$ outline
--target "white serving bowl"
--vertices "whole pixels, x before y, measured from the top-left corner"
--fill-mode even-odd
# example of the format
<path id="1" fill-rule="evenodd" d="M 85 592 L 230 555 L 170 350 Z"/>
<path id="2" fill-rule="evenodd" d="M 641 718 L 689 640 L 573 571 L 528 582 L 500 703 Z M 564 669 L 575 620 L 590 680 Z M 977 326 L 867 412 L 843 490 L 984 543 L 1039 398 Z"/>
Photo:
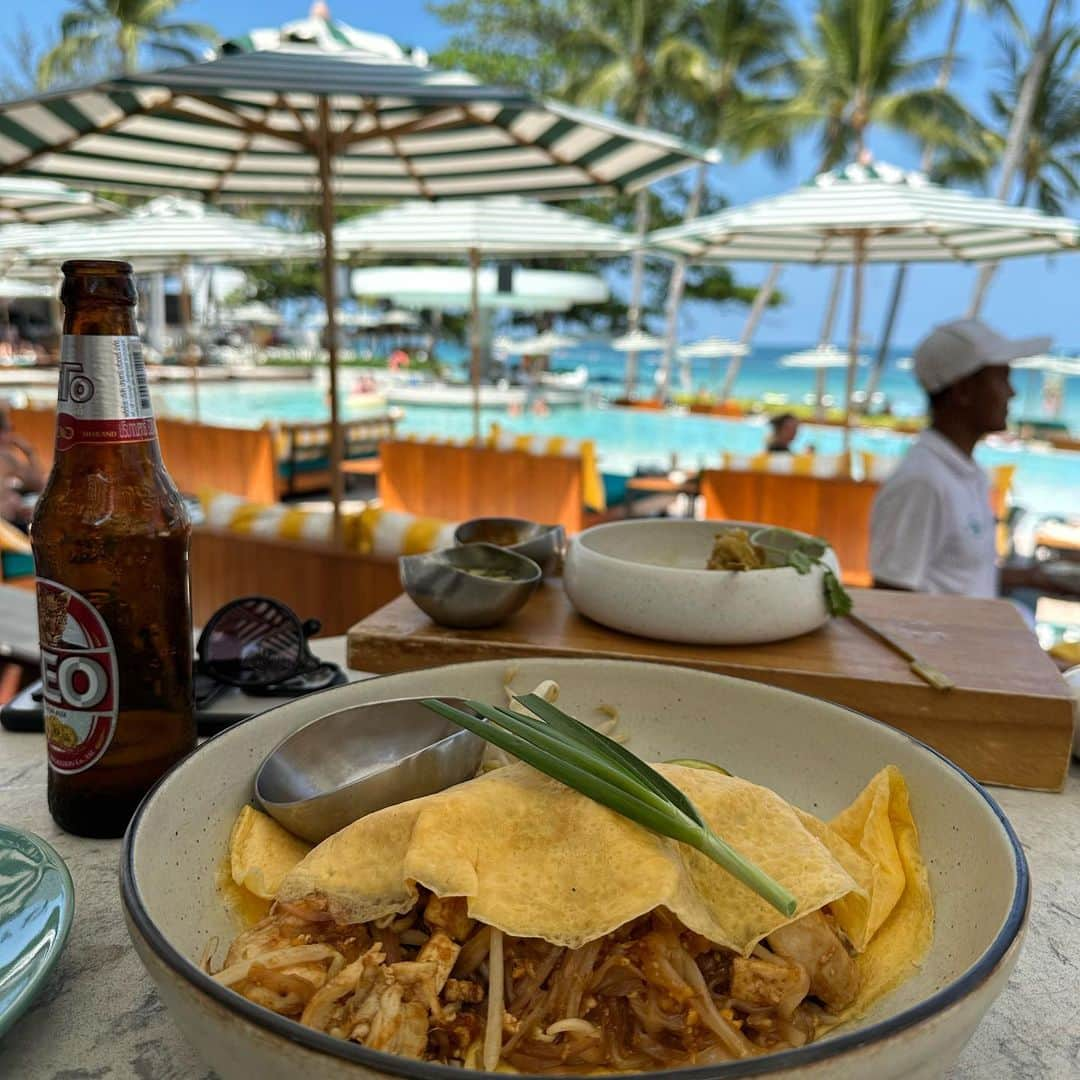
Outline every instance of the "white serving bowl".
<path id="1" fill-rule="evenodd" d="M 517 663 L 514 687 L 525 690 L 550 677 L 561 685 L 560 705 L 582 718 L 596 717 L 599 705 L 614 706 L 630 747 L 648 760 L 685 756 L 716 761 L 826 819 L 848 804 L 880 767 L 895 763 L 907 778 L 936 906 L 935 942 L 923 967 L 861 1020 L 805 1047 L 747 1061 L 678 1071 L 680 1080 L 758 1076 L 847 1080 L 940 1077 L 964 1045 L 1014 967 L 1027 915 L 1029 883 L 1025 858 L 1009 824 L 986 791 L 937 753 L 903 733 L 842 707 L 760 684 L 688 669 L 643 663 L 535 658 Z M 132 940 L 178 1026 L 222 1080 L 293 1080 L 297 1077 L 343 1080 L 383 1074 L 433 1080 L 461 1080 L 464 1071 L 384 1054 L 302 1027 L 224 989 L 199 970 L 198 961 L 212 937 L 225 944 L 237 933 L 214 883 L 224 863 L 230 827 L 242 806 L 251 800 L 254 771 L 280 739 L 320 715 L 352 704 L 417 695 L 449 695 L 502 701 L 508 664 L 488 661 L 386 676 L 323 692 L 268 711 L 211 739 L 174 768 L 143 801 L 126 835 L 121 867 L 121 896 Z"/>
<path id="2" fill-rule="evenodd" d="M 815 565 L 807 575 L 787 567 L 746 572 L 705 570 L 715 536 L 721 527 L 743 527 L 750 531 L 767 526 L 743 522 L 648 519 L 613 522 L 588 529 L 570 539 L 563 578 L 569 599 L 580 613 L 615 630 L 659 640 L 702 645 L 747 644 L 777 641 L 807 633 L 823 625 L 829 617 L 824 598 L 823 567 Z M 839 568 L 831 548 L 824 557 L 837 573 Z"/>

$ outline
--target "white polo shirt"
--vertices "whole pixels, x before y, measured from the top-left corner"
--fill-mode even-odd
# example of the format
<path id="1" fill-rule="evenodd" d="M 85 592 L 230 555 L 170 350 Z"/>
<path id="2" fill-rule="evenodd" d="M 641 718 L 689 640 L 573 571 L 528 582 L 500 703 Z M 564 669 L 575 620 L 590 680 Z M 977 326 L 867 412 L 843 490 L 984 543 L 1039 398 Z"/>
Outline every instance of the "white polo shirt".
<path id="1" fill-rule="evenodd" d="M 989 480 L 981 468 L 949 440 L 932 429 L 920 434 L 894 473 L 885 481 L 875 500 L 872 511 L 870 551 L 871 572 L 877 581 L 911 590 L 994 598 L 998 593 L 998 575 L 995 563 L 995 524 L 989 500 Z"/>

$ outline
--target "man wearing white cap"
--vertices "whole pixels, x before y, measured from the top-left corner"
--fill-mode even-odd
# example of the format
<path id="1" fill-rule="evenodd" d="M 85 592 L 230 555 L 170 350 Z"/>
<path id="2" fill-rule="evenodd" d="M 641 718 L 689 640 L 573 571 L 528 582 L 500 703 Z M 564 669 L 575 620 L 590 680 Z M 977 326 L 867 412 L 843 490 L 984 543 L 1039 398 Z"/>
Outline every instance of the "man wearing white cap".
<path id="1" fill-rule="evenodd" d="M 938 326 L 919 344 L 914 355 L 914 373 L 929 398 L 930 423 L 883 486 L 874 503 L 871 524 L 871 568 L 876 586 L 979 597 L 998 596 L 994 519 L 990 504 L 988 478 L 971 456 L 981 437 L 1006 428 L 1008 403 L 1014 394 L 1009 377 L 1009 362 L 1047 350 L 1049 338 L 1009 340 L 976 319 L 964 319 Z"/>

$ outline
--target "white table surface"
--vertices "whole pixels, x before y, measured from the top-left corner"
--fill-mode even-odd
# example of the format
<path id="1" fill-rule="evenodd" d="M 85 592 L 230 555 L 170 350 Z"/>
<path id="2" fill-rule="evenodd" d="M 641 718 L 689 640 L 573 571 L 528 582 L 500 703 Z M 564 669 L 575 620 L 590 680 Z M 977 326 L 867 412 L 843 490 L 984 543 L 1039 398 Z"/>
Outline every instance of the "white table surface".
<path id="1" fill-rule="evenodd" d="M 45 795 L 46 766 L 42 736 L 0 731 L 0 822 L 33 831 L 50 842 L 67 862 L 76 890 L 76 916 L 64 954 L 35 1003 L 0 1043 L 0 1077 L 24 1080 L 213 1080 L 213 1076 L 174 1026 L 133 949 L 122 919 L 118 882 L 120 842 L 75 838 L 60 831 L 49 816 Z M 1080 765 L 1074 762 L 1065 792 L 1059 795 L 995 788 L 992 793 L 1012 820 L 1027 853 L 1033 877 L 1033 900 L 1026 944 L 1009 984 L 947 1077 L 951 1080 L 1060 1080 L 1080 1076 Z M 320 656 L 344 664 L 344 637 L 312 641 Z"/>

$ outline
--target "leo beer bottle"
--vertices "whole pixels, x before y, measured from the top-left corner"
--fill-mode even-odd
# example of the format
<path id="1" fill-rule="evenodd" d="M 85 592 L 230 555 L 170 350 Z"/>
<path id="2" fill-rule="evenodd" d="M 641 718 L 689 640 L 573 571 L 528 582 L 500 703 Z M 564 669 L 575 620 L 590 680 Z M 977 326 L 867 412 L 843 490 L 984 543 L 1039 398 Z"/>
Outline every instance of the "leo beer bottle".
<path id="1" fill-rule="evenodd" d="M 185 505 L 162 462 L 135 321 L 136 291 L 129 263 L 107 261 L 65 262 L 61 299 L 65 309 L 58 393 L 56 453 L 53 468 L 35 511 L 31 532 L 37 575 L 37 597 L 48 764 L 48 804 L 61 828 L 84 837 L 120 837 L 141 798 L 165 771 L 194 747 L 192 636 L 188 568 L 190 524 Z"/>

